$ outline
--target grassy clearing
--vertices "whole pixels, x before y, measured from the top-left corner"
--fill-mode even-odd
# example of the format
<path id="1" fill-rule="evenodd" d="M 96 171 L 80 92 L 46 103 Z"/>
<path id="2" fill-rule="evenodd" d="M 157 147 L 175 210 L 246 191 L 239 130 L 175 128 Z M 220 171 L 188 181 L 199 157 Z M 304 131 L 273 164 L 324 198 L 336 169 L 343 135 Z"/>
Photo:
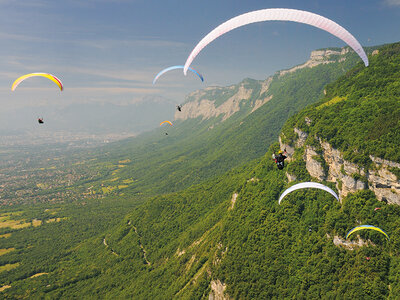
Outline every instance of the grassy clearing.
<path id="1" fill-rule="evenodd" d="M 121 183 L 128 184 L 132 183 L 135 181 L 132 179 L 126 179 L 121 181 L 123 182 Z"/>
<path id="2" fill-rule="evenodd" d="M 7 289 L 12 287 L 9 285 L 5 285 L 1 287 L 0 288 L 0 292 L 5 291 L 3 290 Z"/>
<path id="3" fill-rule="evenodd" d="M 62 218 L 54 218 L 46 220 L 46 223 L 59 222 L 62 220 L 66 219 L 66 217 Z"/>
<path id="4" fill-rule="evenodd" d="M 12 229 L 18 229 L 25 228 L 31 226 L 31 223 L 25 223 L 25 220 L 0 220 L 0 228 L 6 228 L 8 227 Z"/>
<path id="5" fill-rule="evenodd" d="M 124 159 L 126 160 L 121 160 L 117 163 L 122 164 L 123 164 L 131 162 L 131 160 L 129 159 Z"/>
<path id="6" fill-rule="evenodd" d="M 16 263 L 14 264 L 8 264 L 1 266 L 0 267 L 0 272 L 12 270 L 11 269 L 17 268 L 20 264 L 21 263 Z"/>
<path id="7" fill-rule="evenodd" d="M 32 221 L 32 225 L 35 227 L 41 226 L 42 224 L 42 220 L 35 219 L 33 220 Z"/>
<path id="8" fill-rule="evenodd" d="M 32 278 L 33 278 L 48 274 L 49 273 L 44 272 L 42 273 L 38 273 L 31 276 L 29 277 Z"/>
<path id="9" fill-rule="evenodd" d="M 118 188 L 115 186 L 110 186 L 108 187 L 102 187 L 102 190 L 103 194 L 107 194 L 111 192 L 116 189 Z"/>
<path id="10" fill-rule="evenodd" d="M 0 249 L 0 256 L 4 255 L 15 250 L 15 248 L 9 248 L 5 249 Z"/>
<path id="11" fill-rule="evenodd" d="M 57 213 L 60 209 L 46 209 L 43 211 L 48 212 L 53 215 Z"/>
<path id="12" fill-rule="evenodd" d="M 326 102 L 322 104 L 315 108 L 318 110 L 327 106 L 331 106 L 330 105 L 338 103 L 344 100 L 347 100 L 347 96 L 345 97 L 341 97 L 337 96 L 333 98 L 327 102 Z"/>

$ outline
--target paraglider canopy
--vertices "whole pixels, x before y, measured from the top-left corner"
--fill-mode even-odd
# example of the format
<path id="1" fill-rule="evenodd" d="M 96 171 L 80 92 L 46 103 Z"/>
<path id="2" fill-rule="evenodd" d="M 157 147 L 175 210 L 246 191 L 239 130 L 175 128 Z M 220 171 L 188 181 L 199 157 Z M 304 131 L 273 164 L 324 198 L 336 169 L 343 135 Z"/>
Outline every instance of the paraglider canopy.
<path id="1" fill-rule="evenodd" d="M 326 186 L 322 184 L 314 182 L 302 182 L 304 183 L 299 183 L 292 186 L 285 190 L 281 195 L 278 201 L 279 205 L 280 204 L 283 198 L 288 194 L 294 191 L 299 189 L 310 188 L 315 188 L 323 190 L 331 194 L 332 195 L 339 201 L 339 197 L 337 195 L 333 190 Z"/>
<path id="2" fill-rule="evenodd" d="M 355 232 L 362 230 L 374 230 L 379 232 L 386 236 L 387 239 L 390 240 L 389 237 L 386 232 L 381 229 L 378 227 L 371 225 L 360 225 L 356 227 L 355 227 L 348 232 L 346 236 L 346 239 Z"/>
<path id="3" fill-rule="evenodd" d="M 254 23 L 268 21 L 290 21 L 307 24 L 319 28 L 328 32 L 342 40 L 352 48 L 361 58 L 364 62 L 365 66 L 369 64 L 367 56 L 360 43 L 356 40 L 354 36 L 341 26 L 333 21 L 320 15 L 305 11 L 293 9 L 277 8 L 265 9 L 249 12 L 235 17 L 221 24 L 209 33 L 197 44 L 188 57 L 184 66 L 184 74 L 186 75 L 188 69 L 194 59 L 202 50 L 205 47 L 217 38 L 230 31 L 239 27 Z"/>
<path id="4" fill-rule="evenodd" d="M 169 71 L 177 69 L 182 69 L 185 67 L 182 65 L 175 65 L 177 66 L 172 66 L 164 69 L 157 74 L 153 80 L 153 84 L 155 84 L 155 83 L 160 76 Z M 188 70 L 192 72 L 198 76 L 200 78 L 202 82 L 204 82 L 204 78 L 203 77 L 200 73 L 195 70 L 191 68 L 188 68 Z"/>
<path id="5" fill-rule="evenodd" d="M 167 120 L 162 122 L 161 121 L 160 126 L 166 123 L 172 126 L 173 126 L 172 122 L 171 122 Z"/>
<path id="6" fill-rule="evenodd" d="M 56 83 L 62 92 L 63 88 L 63 85 L 60 79 L 59 79 L 55 76 L 51 74 L 45 73 L 31 73 L 22 76 L 16 79 L 12 85 L 11 90 L 13 91 L 17 88 L 20 83 L 27 79 L 31 77 L 35 77 L 39 76 L 40 77 L 44 77 L 49 79 L 55 83 Z"/>

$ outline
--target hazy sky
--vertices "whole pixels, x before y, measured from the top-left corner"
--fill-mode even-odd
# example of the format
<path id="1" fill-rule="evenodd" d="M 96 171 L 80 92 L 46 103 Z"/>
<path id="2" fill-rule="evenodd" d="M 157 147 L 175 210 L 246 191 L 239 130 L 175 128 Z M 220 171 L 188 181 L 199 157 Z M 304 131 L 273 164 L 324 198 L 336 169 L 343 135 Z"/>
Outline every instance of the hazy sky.
<path id="1" fill-rule="evenodd" d="M 162 68 L 184 63 L 191 50 L 204 35 L 224 21 L 243 13 L 264 8 L 290 8 L 307 10 L 329 18 L 346 28 L 365 46 L 394 42 L 400 41 L 400 0 L 321 0 L 293 1 L 229 0 L 130 0 L 0 0 L 0 95 L 3 111 L 16 106 L 58 104 L 63 105 L 74 102 L 96 102 L 127 103 L 140 101 L 145 97 L 160 96 L 180 103 L 188 92 L 212 85 L 228 85 L 236 83 L 246 77 L 264 79 L 278 70 L 301 64 L 309 57 L 310 51 L 320 48 L 345 46 L 342 41 L 321 30 L 306 25 L 289 22 L 265 22 L 240 28 L 220 38 L 204 49 L 191 66 L 204 75 L 205 83 L 189 72 L 187 78 L 178 70 L 167 73 L 155 85 L 151 85 L 153 78 Z M 65 91 L 59 92 L 54 84 L 44 79 L 34 79 L 24 82 L 14 93 L 10 91 L 11 84 L 19 76 L 29 72 L 49 72 L 59 77 L 65 85 Z"/>

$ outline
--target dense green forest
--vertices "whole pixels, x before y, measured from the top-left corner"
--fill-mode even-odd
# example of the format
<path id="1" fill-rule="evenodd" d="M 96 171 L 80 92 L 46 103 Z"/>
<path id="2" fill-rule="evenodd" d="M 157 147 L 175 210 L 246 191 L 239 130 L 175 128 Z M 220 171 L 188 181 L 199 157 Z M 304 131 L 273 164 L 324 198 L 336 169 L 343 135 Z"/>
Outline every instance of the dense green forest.
<path id="1" fill-rule="evenodd" d="M 371 191 L 362 191 L 346 197 L 341 204 L 328 194 L 317 190 L 292 192 L 280 206 L 277 200 L 286 185 L 285 174 L 277 170 L 268 152 L 263 159 L 254 162 L 243 168 L 236 169 L 215 180 L 194 186 L 182 192 L 157 197 L 136 208 L 123 219 L 118 226 L 72 249 L 60 258 L 56 268 L 46 271 L 51 274 L 38 277 L 15 280 L 4 295 L 64 297 L 64 298 L 83 297 L 162 299 L 174 297 L 188 299 L 208 297 L 210 281 L 218 279 L 227 284 L 227 293 L 234 298 L 260 298 L 287 297 L 314 298 L 327 297 L 377 299 L 389 297 L 395 299 L 400 291 L 398 282 L 400 255 L 399 220 L 400 207 L 379 202 Z M 335 235 L 344 239 L 345 233 L 359 223 L 377 225 L 390 234 L 390 242 L 376 232 L 360 232 L 361 238 L 369 240 L 368 245 L 350 250 L 343 246 L 336 246 L 333 241 Z M 233 193 L 238 193 L 237 201 L 231 209 Z M 382 208 L 375 212 L 374 207 Z"/>
<path id="2" fill-rule="evenodd" d="M 326 94 L 321 100 L 290 119 L 285 126 L 284 133 L 289 137 L 294 135 L 290 133 L 292 127 L 297 127 L 309 134 L 310 138 L 317 136 L 329 142 L 333 147 L 341 150 L 345 159 L 367 166 L 371 163 L 369 156 L 371 155 L 400 163 L 399 143 L 400 136 L 400 42 L 381 47 L 378 54 L 370 57 L 370 65 L 367 69 L 359 65 L 335 82 L 327 85 Z M 306 117 L 313 122 L 311 126 L 307 125 Z"/>
<path id="3" fill-rule="evenodd" d="M 285 173 L 288 168 L 297 169 L 297 180 L 311 180 L 300 155 L 281 172 L 271 159 L 272 152 L 278 149 L 277 138 L 285 121 L 292 116 L 282 130 L 288 140 L 295 138 L 292 128 L 296 126 L 309 133 L 326 139 L 340 149 L 355 162 L 364 163 L 353 151 L 365 157 L 370 154 L 398 161 L 397 156 L 389 157 L 377 151 L 386 145 L 399 148 L 400 138 L 388 139 L 393 134 L 397 134 L 400 123 L 398 94 L 393 88 L 399 84 L 399 43 L 379 48 L 379 54 L 371 57 L 370 67 L 365 68 L 351 55 L 344 61 L 301 70 L 281 76 L 276 74 L 267 93 L 273 96 L 271 100 L 253 113 L 245 109 L 223 122 L 219 119 L 187 120 L 178 124 L 166 139 L 161 130 L 146 134 L 133 141 L 128 140 L 90 153 L 96 159 L 91 164 L 98 174 L 90 180 L 85 178 L 75 183 L 73 188 L 86 190 L 88 186 L 102 187 L 102 182 L 118 185 L 123 180 L 132 180 L 127 188 L 112 191 L 102 198 L 66 203 L 15 207 L 1 210 L 5 218 L 26 222 L 45 221 L 40 226 L 21 229 L 1 229 L 0 234 L 12 234 L 0 239 L 2 249 L 16 248 L 0 257 L 0 267 L 9 268 L 0 272 L 0 285 L 9 287 L 1 293 L 4 298 L 164 299 L 208 299 L 212 283 L 226 283 L 225 293 L 234 299 L 266 299 L 291 298 L 396 299 L 400 293 L 400 207 L 379 202 L 372 191 L 364 190 L 343 198 L 339 204 L 331 195 L 319 190 L 303 190 L 290 193 L 279 206 L 278 197 L 289 185 Z M 373 224 L 385 230 L 391 236 L 389 241 L 377 232 L 361 231 L 345 241 L 346 232 L 359 224 Z M 381 127 L 379 136 L 374 139 L 372 130 L 365 133 L 368 123 L 363 121 L 370 106 L 368 111 L 370 122 L 387 121 L 395 127 Z M 260 82 L 247 79 L 243 82 L 258 95 Z M 383 82 L 374 89 L 370 77 Z M 357 99 L 357 85 L 365 88 Z M 306 116 L 312 120 L 310 127 L 303 122 Z M 326 87 L 326 96 L 323 92 L 325 85 L 336 78 L 340 78 Z M 329 131 L 329 121 L 336 130 Z M 357 121 L 364 130 L 357 129 Z M 333 183 L 324 183 L 334 189 Z M 344 71 L 355 65 L 348 73 Z M 392 67 L 387 74 L 384 69 Z"/>

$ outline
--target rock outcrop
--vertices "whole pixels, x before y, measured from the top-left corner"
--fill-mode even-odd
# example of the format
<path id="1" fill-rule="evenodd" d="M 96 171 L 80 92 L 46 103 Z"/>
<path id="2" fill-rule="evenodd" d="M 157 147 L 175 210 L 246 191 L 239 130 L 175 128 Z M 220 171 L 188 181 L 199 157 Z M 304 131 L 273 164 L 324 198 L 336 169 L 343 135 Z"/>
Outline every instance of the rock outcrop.
<path id="1" fill-rule="evenodd" d="M 211 281 L 210 285 L 211 287 L 211 291 L 209 295 L 209 300 L 228 300 L 229 298 L 229 296 L 224 295 L 224 292 L 226 288 L 226 285 L 221 282 L 219 279 Z"/>
<path id="2" fill-rule="evenodd" d="M 336 246 L 340 246 L 344 248 L 349 250 L 353 250 L 356 248 L 362 247 L 367 245 L 370 244 L 375 245 L 370 241 L 365 241 L 361 239 L 359 235 L 358 236 L 357 235 L 358 239 L 357 241 L 346 240 L 338 236 L 334 236 L 333 242 Z M 328 237 L 329 239 L 329 234 Z"/>
<path id="3" fill-rule="evenodd" d="M 294 72 L 300 69 L 307 68 L 311 68 L 321 64 L 327 64 L 336 62 L 336 60 L 331 59 L 332 54 L 336 56 L 345 54 L 349 52 L 348 47 L 344 48 L 340 51 L 330 50 L 331 49 L 318 50 L 312 51 L 310 57 L 308 61 L 301 65 L 296 66 L 288 70 L 284 70 L 279 72 L 279 76 L 282 76 L 286 74 Z M 339 61 L 344 61 L 346 57 L 342 57 Z"/>
<path id="4" fill-rule="evenodd" d="M 389 170 L 392 168 L 400 168 L 400 164 L 371 156 L 370 157 L 374 165 L 371 169 L 366 170 L 358 165 L 343 159 L 343 156 L 339 150 L 335 149 L 327 142 L 317 137 L 321 150 L 317 151 L 313 146 L 306 145 L 307 134 L 295 127 L 294 130 L 297 134 L 298 138 L 293 143 L 295 147 L 282 143 L 282 139 L 279 138 L 281 149 L 286 148 L 289 156 L 293 155 L 295 148 L 303 147 L 305 145 L 304 155 L 303 155 L 308 173 L 319 181 L 335 182 L 341 199 L 351 193 L 368 188 L 374 192 L 378 200 L 392 204 L 396 204 L 400 205 L 400 179 Z M 288 174 L 288 179 L 292 180 L 294 175 Z"/>
<path id="5" fill-rule="evenodd" d="M 175 120 L 182 120 L 198 118 L 207 119 L 222 115 L 222 121 L 226 120 L 241 109 L 241 103 L 244 101 L 251 101 L 254 90 L 246 86 L 245 82 L 242 82 L 238 87 L 235 85 L 225 88 L 219 87 L 210 87 L 200 91 L 196 91 L 188 95 L 188 98 L 192 99 L 192 100 L 184 104 L 181 112 L 176 112 L 174 116 Z M 261 83 L 261 89 L 256 100 L 252 101 L 251 106 L 251 112 L 253 112 L 272 99 L 272 96 L 264 96 L 273 78 L 271 77 Z M 215 104 L 216 97 L 223 97 L 224 94 L 231 95 L 222 104 L 218 105 Z"/>

